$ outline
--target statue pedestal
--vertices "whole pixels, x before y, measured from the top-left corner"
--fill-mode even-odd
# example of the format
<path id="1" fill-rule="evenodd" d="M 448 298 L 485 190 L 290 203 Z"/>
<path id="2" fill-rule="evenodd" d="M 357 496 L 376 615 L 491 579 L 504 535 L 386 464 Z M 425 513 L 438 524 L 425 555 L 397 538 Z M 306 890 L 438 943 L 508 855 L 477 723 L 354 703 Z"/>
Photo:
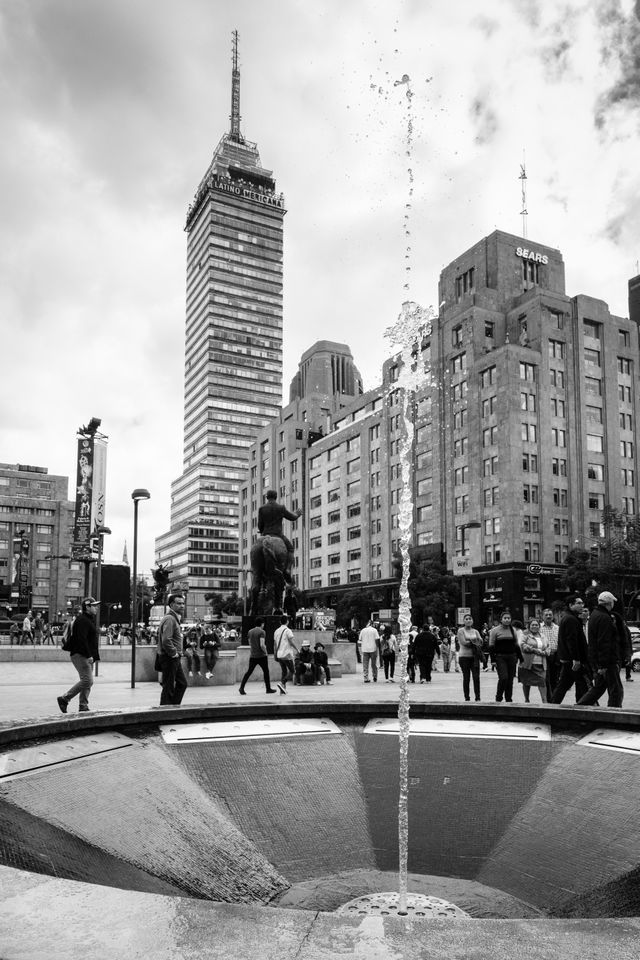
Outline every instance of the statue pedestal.
<path id="1" fill-rule="evenodd" d="M 281 617 L 272 615 L 262 615 L 256 616 L 251 615 L 242 617 L 242 644 L 248 644 L 247 638 L 249 630 L 253 628 L 256 624 L 256 620 L 261 617 L 264 621 L 263 628 L 266 634 L 266 644 L 268 653 L 273 655 L 273 639 L 275 631 L 281 624 Z"/>

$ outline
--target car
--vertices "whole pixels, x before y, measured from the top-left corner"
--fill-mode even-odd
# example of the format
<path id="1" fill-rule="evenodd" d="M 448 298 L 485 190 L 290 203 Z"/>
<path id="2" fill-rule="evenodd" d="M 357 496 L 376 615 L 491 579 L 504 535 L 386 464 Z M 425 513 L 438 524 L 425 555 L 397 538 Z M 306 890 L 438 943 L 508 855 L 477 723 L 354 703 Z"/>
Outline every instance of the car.
<path id="1" fill-rule="evenodd" d="M 634 650 L 630 661 L 631 665 L 631 669 L 635 672 L 640 672 L 640 650 Z"/>
<path id="2" fill-rule="evenodd" d="M 632 649 L 635 653 L 636 651 L 640 652 L 640 628 L 634 626 L 630 626 L 629 629 L 631 635 Z"/>

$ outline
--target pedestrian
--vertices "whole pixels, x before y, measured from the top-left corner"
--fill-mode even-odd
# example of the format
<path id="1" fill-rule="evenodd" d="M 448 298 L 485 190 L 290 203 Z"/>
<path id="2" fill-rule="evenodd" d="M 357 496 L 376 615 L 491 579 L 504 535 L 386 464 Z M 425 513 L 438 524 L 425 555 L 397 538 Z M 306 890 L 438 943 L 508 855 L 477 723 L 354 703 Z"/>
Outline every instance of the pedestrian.
<path id="1" fill-rule="evenodd" d="M 546 662 L 549 648 L 546 640 L 542 637 L 540 621 L 536 618 L 530 618 L 528 628 L 522 640 L 521 645 L 523 660 L 518 672 L 518 680 L 522 684 L 525 702 L 530 703 L 530 690 L 532 686 L 538 687 L 542 702 L 548 702 L 547 691 Z"/>
<path id="2" fill-rule="evenodd" d="M 295 660 L 298 654 L 298 649 L 294 641 L 294 634 L 288 625 L 289 619 L 284 613 L 281 618 L 281 623 L 274 633 L 274 657 L 281 667 L 281 680 L 275 683 L 281 696 L 287 693 L 286 686 L 289 679 L 293 680 L 295 676 Z"/>
<path id="3" fill-rule="evenodd" d="M 331 673 L 328 661 L 328 656 L 325 650 L 324 644 L 319 641 L 315 643 L 314 652 L 314 661 L 316 665 L 318 677 L 317 678 L 317 682 L 321 682 L 320 678 L 323 673 L 324 675 L 326 684 L 332 686 Z"/>
<path id="4" fill-rule="evenodd" d="M 206 624 L 205 629 L 200 641 L 200 646 L 203 651 L 206 671 L 205 676 L 206 679 L 211 679 L 217 662 L 219 658 L 219 652 L 220 644 L 210 626 Z"/>
<path id="5" fill-rule="evenodd" d="M 465 701 L 470 701 L 470 680 L 473 680 L 474 695 L 476 703 L 480 701 L 480 664 L 482 660 L 482 637 L 478 630 L 474 628 L 473 618 L 470 614 L 466 614 L 463 619 L 463 626 L 459 628 L 456 638 L 456 643 L 458 647 L 458 661 L 462 672 L 463 690 Z"/>
<path id="6" fill-rule="evenodd" d="M 363 668 L 363 679 L 364 683 L 369 683 L 369 668 L 371 665 L 372 678 L 374 683 L 377 682 L 378 670 L 378 658 L 380 650 L 380 636 L 378 631 L 375 627 L 373 621 L 369 620 L 367 624 L 361 631 L 359 637 L 359 642 L 361 651 Z"/>
<path id="7" fill-rule="evenodd" d="M 513 694 L 513 683 L 516 672 L 517 663 L 521 656 L 516 632 L 512 624 L 511 612 L 503 611 L 499 624 L 490 631 L 489 644 L 495 663 L 498 680 L 495 698 L 496 702 L 502 702 L 503 696 L 506 703 L 512 702 Z"/>
<path id="8" fill-rule="evenodd" d="M 188 632 L 184 642 L 184 653 L 186 657 L 188 666 L 188 675 L 193 677 L 193 668 L 195 668 L 197 676 L 201 676 L 200 664 L 200 658 L 197 652 L 198 644 L 197 628 L 192 627 Z"/>
<path id="9" fill-rule="evenodd" d="M 394 676 L 396 659 L 398 652 L 398 642 L 395 634 L 392 632 L 390 627 L 386 627 L 384 633 L 381 637 L 380 642 L 381 655 L 385 678 L 385 682 L 395 683 Z"/>
<path id="10" fill-rule="evenodd" d="M 10 637 L 10 645 L 20 645 L 21 630 L 18 624 L 14 621 L 11 625 L 9 633 Z"/>
<path id="11" fill-rule="evenodd" d="M 440 655 L 442 660 L 444 672 L 450 672 L 450 668 L 452 656 L 452 649 L 453 645 L 451 635 L 447 627 L 443 627 L 441 632 L 440 643 Z"/>
<path id="12" fill-rule="evenodd" d="M 423 626 L 415 638 L 413 644 L 413 657 L 419 668 L 420 676 L 420 683 L 431 682 L 432 665 L 437 653 L 439 646 L 439 642 L 435 632 L 427 626 Z"/>
<path id="13" fill-rule="evenodd" d="M 265 683 L 265 689 L 267 694 L 273 694 L 277 691 L 271 687 L 268 664 L 268 657 L 266 645 L 266 635 L 264 629 L 264 618 L 257 618 L 254 627 L 249 630 L 248 637 L 250 651 L 248 668 L 241 680 L 239 691 L 240 695 L 246 695 L 245 686 L 256 667 L 260 667 L 262 671 Z"/>
<path id="14" fill-rule="evenodd" d="M 617 601 L 614 595 L 607 590 L 598 595 L 598 605 L 590 615 L 588 629 L 588 644 L 589 658 L 594 678 L 593 686 L 578 700 L 578 705 L 592 705 L 607 689 L 608 695 L 607 707 L 622 708 L 624 690 L 620 678 L 620 670 L 625 654 L 626 640 L 622 631 L 612 614 L 614 605 Z"/>
<path id="15" fill-rule="evenodd" d="M 33 633 L 33 643 L 37 645 L 41 645 L 43 637 L 43 621 L 40 615 L 36 613 L 33 619 L 32 627 Z"/>
<path id="16" fill-rule="evenodd" d="M 440 656 L 440 628 L 435 623 L 432 616 L 427 617 L 427 625 L 429 630 L 435 637 L 437 642 L 434 651 L 432 662 L 429 673 L 429 678 L 430 680 L 431 670 L 438 672 L 437 660 Z"/>
<path id="17" fill-rule="evenodd" d="M 64 695 L 57 697 L 57 703 L 62 713 L 67 713 L 69 703 L 77 694 L 79 698 L 79 712 L 89 712 L 89 697 L 93 683 L 93 664 L 100 659 L 99 652 L 98 635 L 96 625 L 96 613 L 99 603 L 92 597 L 87 597 L 82 601 L 80 614 L 75 618 L 68 633 L 68 639 L 62 647 L 69 652 L 71 661 L 78 674 L 79 680 Z"/>
<path id="18" fill-rule="evenodd" d="M 540 625 L 540 635 L 547 645 L 548 649 L 546 660 L 546 679 L 547 697 L 549 701 L 558 682 L 561 666 L 557 651 L 558 643 L 558 635 L 559 629 L 557 624 L 554 619 L 553 611 L 549 608 L 545 608 L 542 612 L 542 621 Z"/>
<path id="19" fill-rule="evenodd" d="M 29 611 L 23 620 L 22 631 L 21 645 L 33 644 L 32 621 L 33 616 L 31 611 Z"/>
<path id="20" fill-rule="evenodd" d="M 188 685 L 181 663 L 181 658 L 183 651 L 183 639 L 180 624 L 185 606 L 185 599 L 182 594 L 174 593 L 169 595 L 167 599 L 168 611 L 161 621 L 158 630 L 157 653 L 157 660 L 162 676 L 162 689 L 160 701 L 160 705 L 180 705 Z"/>
<path id="21" fill-rule="evenodd" d="M 553 704 L 561 704 L 567 692 L 574 684 L 576 703 L 590 688 L 590 670 L 588 660 L 587 642 L 581 617 L 584 611 L 584 602 L 580 596 L 572 595 L 567 598 L 568 611 L 561 619 L 559 625 L 557 654 L 560 664 L 560 675 L 550 701 Z"/>

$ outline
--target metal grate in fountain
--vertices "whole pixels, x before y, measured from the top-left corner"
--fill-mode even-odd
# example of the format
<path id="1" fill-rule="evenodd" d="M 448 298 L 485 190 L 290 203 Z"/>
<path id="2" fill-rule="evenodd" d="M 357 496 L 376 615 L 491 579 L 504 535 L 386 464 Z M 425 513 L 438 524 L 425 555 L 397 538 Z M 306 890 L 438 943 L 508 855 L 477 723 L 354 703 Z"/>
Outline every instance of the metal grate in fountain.
<path id="1" fill-rule="evenodd" d="M 397 892 L 382 892 L 364 895 L 348 902 L 339 907 L 334 913 L 352 916 L 407 916 L 411 918 L 430 919 L 456 919 L 469 918 L 469 914 L 450 902 L 437 897 L 417 894 L 407 893 L 406 914 L 399 914 L 398 907 L 399 896 Z"/>

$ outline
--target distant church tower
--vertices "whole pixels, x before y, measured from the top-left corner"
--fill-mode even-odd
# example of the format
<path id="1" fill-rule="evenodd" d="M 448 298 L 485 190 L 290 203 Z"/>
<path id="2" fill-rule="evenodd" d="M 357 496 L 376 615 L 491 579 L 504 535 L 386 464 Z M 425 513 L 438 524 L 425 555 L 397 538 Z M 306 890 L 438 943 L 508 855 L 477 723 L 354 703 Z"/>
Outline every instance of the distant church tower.
<path id="1" fill-rule="evenodd" d="M 211 591 L 226 593 L 238 590 L 238 490 L 247 470 L 249 449 L 258 432 L 277 415 L 282 401 L 282 352 L 283 240 L 284 198 L 277 190 L 271 171 L 262 167 L 257 145 L 246 140 L 240 130 L 240 73 L 238 63 L 238 31 L 233 33 L 233 55 L 230 130 L 222 136 L 186 215 L 187 257 L 183 475 L 172 483 L 171 529 L 156 540 L 156 560 L 171 566 L 171 581 L 189 588 L 187 615 L 205 615 L 204 595 Z"/>

